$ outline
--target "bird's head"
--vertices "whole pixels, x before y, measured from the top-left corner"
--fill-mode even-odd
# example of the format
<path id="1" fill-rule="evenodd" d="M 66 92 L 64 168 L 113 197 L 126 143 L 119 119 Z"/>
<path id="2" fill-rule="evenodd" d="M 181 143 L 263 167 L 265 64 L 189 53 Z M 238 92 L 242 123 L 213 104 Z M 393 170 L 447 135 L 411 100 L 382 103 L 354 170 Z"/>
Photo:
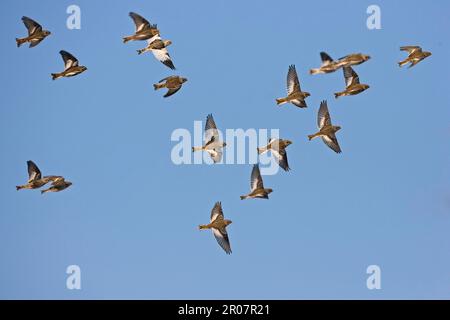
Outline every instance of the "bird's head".
<path id="1" fill-rule="evenodd" d="M 310 95 L 310 93 L 308 92 L 304 92 L 305 97 L 309 97 Z"/>
<path id="2" fill-rule="evenodd" d="M 51 32 L 47 30 L 44 30 L 43 32 L 44 36 L 47 36 L 51 34 Z"/>
<path id="3" fill-rule="evenodd" d="M 226 147 L 227 144 L 225 143 L 227 142 L 223 142 L 223 147 Z"/>
<path id="4" fill-rule="evenodd" d="M 370 86 L 366 84 L 363 84 L 362 87 L 365 91 L 367 89 L 370 88 Z"/>
<path id="5" fill-rule="evenodd" d="M 168 46 L 172 44 L 172 41 L 170 40 L 165 40 L 164 43 L 165 46 Z"/>
<path id="6" fill-rule="evenodd" d="M 336 132 L 338 131 L 342 128 L 339 126 L 334 126 L 335 133 Z"/>
<path id="7" fill-rule="evenodd" d="M 65 181 L 65 182 L 68 188 L 69 187 L 72 185 L 72 182 L 68 181 Z"/>
<path id="8" fill-rule="evenodd" d="M 83 71 L 86 71 L 87 69 L 87 67 L 83 66 L 81 66 L 81 70 Z"/>
<path id="9" fill-rule="evenodd" d="M 430 52 L 423 52 L 424 56 L 427 57 L 432 55 L 432 53 Z"/>
<path id="10" fill-rule="evenodd" d="M 181 79 L 181 83 L 183 83 L 187 81 L 189 79 L 185 78 L 182 77 Z"/>
<path id="11" fill-rule="evenodd" d="M 364 61 L 366 61 L 370 59 L 371 57 L 368 55 L 364 55 L 363 53 L 362 57 Z"/>
<path id="12" fill-rule="evenodd" d="M 268 188 L 264 190 L 268 193 L 268 194 L 274 191 L 272 190 L 274 189 Z"/>
<path id="13" fill-rule="evenodd" d="M 288 140 L 284 140 L 285 145 L 288 146 L 293 143 L 291 142 L 293 141 Z"/>
<path id="14" fill-rule="evenodd" d="M 225 219 L 224 222 L 225 226 L 227 226 L 231 224 L 233 222 L 230 220 Z"/>

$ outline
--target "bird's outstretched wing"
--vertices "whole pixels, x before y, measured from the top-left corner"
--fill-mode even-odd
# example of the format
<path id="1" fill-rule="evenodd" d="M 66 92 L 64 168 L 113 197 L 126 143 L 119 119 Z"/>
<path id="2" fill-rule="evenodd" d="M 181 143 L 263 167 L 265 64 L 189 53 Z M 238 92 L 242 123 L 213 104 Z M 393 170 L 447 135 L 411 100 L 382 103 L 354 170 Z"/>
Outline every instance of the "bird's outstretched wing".
<path id="1" fill-rule="evenodd" d="M 296 70 L 295 65 L 290 65 L 289 68 L 287 76 L 287 89 L 288 95 L 296 91 L 301 91 L 300 85 L 298 77 Z"/>
<path id="2" fill-rule="evenodd" d="M 210 143 L 213 138 L 214 138 L 214 141 L 219 141 L 219 132 L 218 132 L 216 124 L 212 115 L 213 114 L 209 114 L 207 117 L 205 125 L 205 138 L 206 144 Z"/>
<path id="3" fill-rule="evenodd" d="M 270 149 L 276 160 L 279 165 L 283 170 L 288 171 L 290 170 L 288 162 L 287 153 L 285 149 L 283 148 L 272 148 Z"/>
<path id="4" fill-rule="evenodd" d="M 422 50 L 423 49 L 419 46 L 404 46 L 400 47 L 401 52 L 402 51 L 406 51 L 410 54 L 414 53 L 415 52 L 421 52 Z"/>
<path id="5" fill-rule="evenodd" d="M 326 136 L 322 136 L 322 139 L 327 146 L 337 153 L 341 153 L 341 149 L 339 145 L 338 141 L 334 133 Z"/>
<path id="6" fill-rule="evenodd" d="M 333 59 L 325 52 L 320 52 L 321 59 L 322 63 L 322 66 L 326 66 L 333 62 Z"/>
<path id="7" fill-rule="evenodd" d="M 264 189 L 262 176 L 261 176 L 258 163 L 257 165 L 256 163 L 253 167 L 251 175 L 251 190 L 252 192 L 258 189 Z"/>
<path id="8" fill-rule="evenodd" d="M 152 52 L 153 54 L 157 60 L 158 60 L 168 67 L 173 70 L 175 70 L 175 67 L 168 52 L 167 48 L 163 48 L 163 49 L 156 50 L 158 49 L 152 50 Z"/>
<path id="9" fill-rule="evenodd" d="M 147 29 L 156 29 L 157 27 L 157 25 L 151 25 L 149 21 L 144 18 L 140 15 L 136 13 L 132 12 L 130 12 L 129 15 L 133 20 L 135 24 L 136 30 L 135 28 L 136 33 Z"/>
<path id="10" fill-rule="evenodd" d="M 226 229 L 227 228 L 219 228 L 221 229 L 212 228 L 212 231 L 216 240 L 218 243 L 227 254 L 231 254 L 232 253 L 229 239 Z"/>
<path id="11" fill-rule="evenodd" d="M 38 23 L 32 19 L 25 16 L 23 16 L 22 19 L 23 22 L 28 31 L 28 35 L 30 36 L 31 35 L 38 31 L 38 32 L 42 31 L 42 26 Z"/>
<path id="12" fill-rule="evenodd" d="M 318 114 L 317 124 L 320 130 L 322 128 L 326 125 L 331 125 L 331 119 L 327 105 L 327 101 L 325 100 L 321 102 Z"/>
<path id="13" fill-rule="evenodd" d="M 223 212 L 221 204 L 221 202 L 216 202 L 212 210 L 211 211 L 210 222 L 212 222 L 216 220 L 217 218 L 222 217 L 219 219 L 223 219 Z"/>
<path id="14" fill-rule="evenodd" d="M 37 166 L 33 161 L 29 160 L 27 163 L 29 178 L 28 182 L 30 183 L 30 182 L 41 179 L 41 172 Z"/>
<path id="15" fill-rule="evenodd" d="M 348 66 L 344 67 L 343 68 L 343 72 L 345 80 L 346 86 L 347 88 L 352 85 L 360 83 L 358 74 L 354 71 L 352 67 Z"/>
<path id="16" fill-rule="evenodd" d="M 74 66 L 78 66 L 78 61 L 73 55 L 66 51 L 62 50 L 61 49 L 60 53 L 63 59 L 65 66 L 65 70 L 69 69 L 69 68 Z"/>
<path id="17" fill-rule="evenodd" d="M 165 98 L 170 96 L 174 94 L 181 89 L 181 86 L 178 87 L 173 89 L 169 89 L 165 95 L 163 97 Z"/>

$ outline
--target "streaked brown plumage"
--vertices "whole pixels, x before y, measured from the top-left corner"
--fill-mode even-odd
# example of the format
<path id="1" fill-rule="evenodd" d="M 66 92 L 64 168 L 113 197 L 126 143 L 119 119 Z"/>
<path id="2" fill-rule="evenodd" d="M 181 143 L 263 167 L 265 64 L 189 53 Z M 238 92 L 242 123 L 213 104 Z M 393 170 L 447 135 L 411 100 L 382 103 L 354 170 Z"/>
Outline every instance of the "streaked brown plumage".
<path id="1" fill-rule="evenodd" d="M 125 43 L 129 41 L 138 41 L 147 40 L 151 38 L 160 34 L 156 24 L 150 24 L 149 21 L 144 18 L 138 14 L 130 11 L 129 15 L 133 20 L 135 24 L 135 34 L 129 36 L 123 37 L 123 42 Z"/>
<path id="2" fill-rule="evenodd" d="M 169 76 L 159 81 L 159 83 L 155 84 L 154 85 L 154 89 L 157 90 L 162 88 L 166 88 L 169 89 L 167 93 L 162 97 L 166 97 L 165 98 L 170 96 L 177 92 L 182 87 L 183 83 L 187 81 L 187 78 L 185 78 L 178 76 Z"/>
<path id="3" fill-rule="evenodd" d="M 361 64 L 365 62 L 371 58 L 369 57 L 371 56 L 360 53 L 355 53 L 357 54 L 350 54 L 341 58 L 336 61 L 337 67 L 343 67 L 357 65 Z"/>
<path id="4" fill-rule="evenodd" d="M 298 107 L 303 108 L 307 107 L 305 100 L 311 93 L 301 91 L 300 83 L 298 77 L 296 70 L 295 65 L 290 65 L 287 76 L 287 93 L 288 93 L 287 97 L 275 99 L 278 106 L 287 103 L 291 103 Z"/>
<path id="5" fill-rule="evenodd" d="M 327 100 L 321 102 L 318 114 L 317 125 L 318 123 L 319 130 L 316 134 L 308 135 L 308 139 L 311 140 L 317 137 L 321 137 L 324 143 L 334 151 L 337 153 L 342 153 L 337 139 L 335 133 L 341 129 L 341 127 L 332 125 L 331 118 L 328 109 L 327 104 Z"/>
<path id="6" fill-rule="evenodd" d="M 293 143 L 289 140 L 277 139 L 271 139 L 273 138 L 269 139 L 268 144 L 264 147 L 257 148 L 258 154 L 262 154 L 266 152 L 270 151 L 277 161 L 277 162 L 282 169 L 289 172 L 290 168 L 288 162 L 286 150 L 287 146 L 288 146 Z"/>
<path id="7" fill-rule="evenodd" d="M 339 65 L 326 53 L 324 52 L 320 52 L 321 59 L 322 61 L 322 65 L 318 68 L 312 69 L 310 70 L 310 74 L 311 74 L 332 73 L 339 69 Z"/>
<path id="8" fill-rule="evenodd" d="M 62 50 L 60 52 L 65 65 L 65 70 L 59 73 L 52 73 L 51 75 L 53 80 L 55 80 L 62 77 L 70 77 L 75 76 L 83 72 L 88 69 L 84 66 L 79 66 L 79 62 L 78 61 L 73 55 L 66 51 Z"/>
<path id="9" fill-rule="evenodd" d="M 342 96 L 355 95 L 360 93 L 364 91 L 369 88 L 369 85 L 365 84 L 360 84 L 359 77 L 352 67 L 348 66 L 347 67 L 343 67 L 343 72 L 345 80 L 346 85 L 346 89 L 344 91 L 335 93 L 335 98 Z"/>
<path id="10" fill-rule="evenodd" d="M 208 114 L 205 126 L 205 145 L 197 147 L 192 147 L 192 152 L 199 151 L 205 151 L 209 154 L 212 159 L 214 163 L 220 162 L 222 158 L 222 154 L 223 154 L 222 150 L 226 145 L 226 143 L 220 140 L 220 138 L 218 130 L 214 120 L 212 114 Z"/>
<path id="11" fill-rule="evenodd" d="M 258 163 L 257 165 L 256 163 L 253 167 L 251 175 L 251 191 L 249 194 L 241 196 L 240 197 L 241 200 L 252 198 L 256 198 L 269 199 L 268 195 L 273 191 L 272 189 L 268 188 L 264 188 L 262 176 L 261 176 Z"/>
<path id="12" fill-rule="evenodd" d="M 41 172 L 37 166 L 33 161 L 29 160 L 28 162 L 27 160 L 27 165 L 29 177 L 27 184 L 18 186 L 16 186 L 16 190 L 27 189 L 37 189 L 43 186 L 48 183 L 48 182 L 57 180 L 58 179 L 62 177 L 60 176 L 44 176 L 43 178 Z"/>
<path id="13" fill-rule="evenodd" d="M 55 179 L 52 184 L 50 188 L 46 189 L 41 191 L 41 195 L 42 194 L 49 192 L 59 192 L 63 190 L 64 190 L 72 185 L 72 182 L 68 181 L 67 181 L 62 177 L 58 177 L 60 178 Z"/>
<path id="14" fill-rule="evenodd" d="M 211 229 L 215 238 L 218 243 L 227 254 L 231 254 L 232 252 L 231 248 L 230 243 L 226 229 L 227 226 L 233 221 L 224 219 L 224 216 L 221 204 L 221 202 L 216 202 L 211 212 L 210 224 L 204 225 L 199 225 L 199 229 L 202 230 L 207 229 Z"/>
<path id="15" fill-rule="evenodd" d="M 28 36 L 23 38 L 16 38 L 16 42 L 18 47 L 19 47 L 23 44 L 28 42 L 30 43 L 29 48 L 35 47 L 36 46 L 49 35 L 51 34 L 51 32 L 47 30 L 43 30 L 41 25 L 35 21 L 30 18 L 23 16 L 22 19 L 23 22 L 28 31 Z"/>
<path id="16" fill-rule="evenodd" d="M 406 51 L 408 52 L 408 56 L 405 60 L 401 61 L 397 64 L 401 67 L 406 64 L 410 63 L 409 67 L 407 68 L 410 68 L 414 66 L 426 58 L 432 55 L 432 52 L 422 51 L 422 47 L 418 46 L 403 46 L 399 48 L 402 51 Z"/>

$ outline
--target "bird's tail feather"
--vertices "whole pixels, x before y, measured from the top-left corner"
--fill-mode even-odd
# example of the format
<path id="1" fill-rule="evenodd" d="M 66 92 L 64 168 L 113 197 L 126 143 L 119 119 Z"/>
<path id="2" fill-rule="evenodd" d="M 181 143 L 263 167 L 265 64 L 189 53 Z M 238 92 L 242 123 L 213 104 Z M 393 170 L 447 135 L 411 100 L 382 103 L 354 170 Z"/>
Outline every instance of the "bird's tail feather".
<path id="1" fill-rule="evenodd" d="M 22 189 L 25 187 L 21 186 L 16 186 L 16 189 L 17 191 Z"/>
<path id="2" fill-rule="evenodd" d="M 138 49 L 137 51 L 138 55 L 139 55 L 145 52 L 145 49 Z"/>
<path id="3" fill-rule="evenodd" d="M 60 74 L 56 73 L 51 73 L 52 79 L 53 80 L 55 80 L 60 77 Z"/>
<path id="4" fill-rule="evenodd" d="M 278 105 L 279 105 L 283 104 L 287 102 L 285 98 L 280 98 L 276 99 L 277 106 Z"/>
<path id="5" fill-rule="evenodd" d="M 240 196 L 240 199 L 243 200 L 248 198 L 248 196 Z"/>
<path id="6" fill-rule="evenodd" d="M 156 83 L 158 84 L 154 84 L 154 90 L 156 90 L 160 89 L 164 87 L 164 84 Z"/>
<path id="7" fill-rule="evenodd" d="M 315 138 L 316 135 L 314 134 L 312 135 L 308 135 L 308 138 L 310 142 L 313 138 Z"/>
<path id="8" fill-rule="evenodd" d="M 206 225 L 199 225 L 199 230 L 208 229 L 210 228 Z"/>
<path id="9" fill-rule="evenodd" d="M 123 37 L 123 43 L 126 43 L 131 40 L 131 37 Z"/>
<path id="10" fill-rule="evenodd" d="M 309 73 L 312 74 L 310 75 L 316 74 L 320 72 L 319 69 L 310 69 Z"/>
<path id="11" fill-rule="evenodd" d="M 203 149 L 203 147 L 192 147 L 192 152 L 198 151 L 202 151 Z"/>
<path id="12" fill-rule="evenodd" d="M 16 39 L 17 47 L 20 47 L 25 41 L 23 39 L 17 38 Z"/>
<path id="13" fill-rule="evenodd" d="M 342 94 L 342 93 L 337 92 L 339 93 L 334 93 L 336 99 L 340 97 Z"/>
<path id="14" fill-rule="evenodd" d="M 265 147 L 258 147 L 257 150 L 258 154 L 261 154 L 265 152 L 266 150 L 267 152 L 267 148 Z"/>
<path id="15" fill-rule="evenodd" d="M 403 66 L 409 62 L 408 60 L 404 60 L 399 62 L 398 63 L 399 67 L 402 67 Z"/>

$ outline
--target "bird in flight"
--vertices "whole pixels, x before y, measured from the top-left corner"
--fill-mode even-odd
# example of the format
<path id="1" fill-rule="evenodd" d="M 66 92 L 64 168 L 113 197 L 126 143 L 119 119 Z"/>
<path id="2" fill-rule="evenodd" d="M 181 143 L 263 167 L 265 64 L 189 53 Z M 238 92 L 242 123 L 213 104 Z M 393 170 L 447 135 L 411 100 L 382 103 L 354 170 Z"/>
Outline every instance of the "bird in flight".
<path id="1" fill-rule="evenodd" d="M 169 76 L 159 81 L 159 83 L 155 84 L 154 85 L 154 89 L 156 90 L 164 88 L 168 88 L 168 92 L 163 96 L 165 98 L 170 96 L 177 92 L 177 91 L 181 89 L 183 83 L 187 81 L 187 78 L 185 78 L 177 76 Z"/>
<path id="2" fill-rule="evenodd" d="M 366 55 L 361 53 L 357 53 L 355 54 L 350 54 L 339 59 L 336 63 L 337 67 L 341 67 L 357 65 L 361 64 L 365 62 L 371 58 L 369 55 Z"/>
<path id="3" fill-rule="evenodd" d="M 275 99 L 278 106 L 287 103 L 291 103 L 298 107 L 303 108 L 307 107 L 305 100 L 311 93 L 301 91 L 300 84 L 296 70 L 295 65 L 290 65 L 287 76 L 287 93 L 288 93 L 287 97 Z"/>
<path id="4" fill-rule="evenodd" d="M 339 67 L 337 63 L 325 52 L 320 52 L 320 54 L 322 62 L 321 66 L 318 68 L 313 69 L 309 70 L 310 74 L 314 74 L 331 73 L 336 71 Z"/>
<path id="5" fill-rule="evenodd" d="M 60 52 L 65 65 L 65 70 L 59 73 L 52 73 L 51 75 L 53 80 L 55 80 L 62 77 L 70 77 L 75 76 L 83 72 L 88 69 L 84 66 L 79 66 L 79 62 L 78 61 L 73 55 L 66 51 L 62 50 Z"/>
<path id="6" fill-rule="evenodd" d="M 199 229 L 202 230 L 207 229 L 211 229 L 218 243 L 227 254 L 231 254 L 232 252 L 229 239 L 227 232 L 226 227 L 233 222 L 230 220 L 224 219 L 224 216 L 221 204 L 221 202 L 216 202 L 211 212 L 210 224 L 204 225 L 199 225 Z"/>
<path id="7" fill-rule="evenodd" d="M 64 190 L 72 185 L 72 182 L 64 180 L 66 179 L 62 177 L 59 177 L 53 181 L 50 188 L 43 190 L 41 190 L 41 194 L 43 194 L 49 192 L 59 192 L 63 190 Z"/>
<path id="8" fill-rule="evenodd" d="M 37 45 L 49 35 L 51 34 L 51 32 L 47 30 L 43 30 L 42 26 L 38 23 L 32 19 L 25 16 L 23 16 L 22 19 L 23 22 L 28 31 L 28 36 L 23 38 L 16 38 L 17 47 L 19 47 L 23 44 L 28 42 L 30 43 L 29 48 L 35 47 Z"/>
<path id="9" fill-rule="evenodd" d="M 408 56 L 405 60 L 401 61 L 397 64 L 401 67 L 406 64 L 410 63 L 409 67 L 407 68 L 410 68 L 414 66 L 426 58 L 432 55 L 432 52 L 422 51 L 422 47 L 418 46 L 402 46 L 399 50 L 408 52 Z"/>
<path id="10" fill-rule="evenodd" d="M 269 199 L 268 195 L 273 191 L 272 189 L 268 188 L 264 188 L 262 176 L 261 176 L 258 163 L 257 165 L 256 163 L 253 167 L 251 175 L 251 191 L 249 194 L 241 196 L 240 197 L 241 200 L 252 198 L 256 198 Z"/>
<path id="11" fill-rule="evenodd" d="M 60 176 L 46 176 L 42 177 L 41 171 L 38 167 L 33 161 L 29 160 L 27 163 L 28 172 L 29 178 L 26 184 L 18 186 L 16 186 L 16 190 L 27 189 L 37 189 L 43 186 L 49 182 L 51 181 L 55 181 L 60 178 L 63 178 Z"/>
<path id="12" fill-rule="evenodd" d="M 220 140 L 219 133 L 217 127 L 213 118 L 212 113 L 207 116 L 205 127 L 205 144 L 202 146 L 192 147 L 192 152 L 199 151 L 206 151 L 210 156 L 214 163 L 220 162 L 223 154 L 222 150 L 226 145 L 226 143 Z"/>
<path id="13" fill-rule="evenodd" d="M 332 125 L 331 119 L 327 105 L 327 101 L 322 101 L 318 113 L 318 117 L 317 122 L 319 130 L 316 134 L 308 135 L 308 139 L 311 140 L 317 137 L 321 137 L 324 143 L 334 151 L 337 153 L 341 153 L 341 149 L 337 139 L 335 133 L 341 129 L 341 127 Z"/>
<path id="14" fill-rule="evenodd" d="M 156 24 L 150 24 L 149 21 L 144 18 L 138 14 L 130 11 L 129 15 L 133 20 L 135 24 L 135 34 L 129 36 L 123 37 L 123 42 L 125 43 L 129 41 L 138 41 L 147 40 L 151 38 L 160 34 Z"/>
<path id="15" fill-rule="evenodd" d="M 276 158 L 277 162 L 282 169 L 289 172 L 290 168 L 288 162 L 286 150 L 286 147 L 293 143 L 289 140 L 277 139 L 270 138 L 272 139 L 269 139 L 268 144 L 264 147 L 257 148 L 258 154 L 263 154 L 266 152 L 271 151 L 272 155 Z"/>
<path id="16" fill-rule="evenodd" d="M 335 98 L 342 96 L 355 95 L 360 93 L 364 91 L 369 88 L 369 85 L 365 84 L 360 84 L 359 78 L 358 74 L 354 71 L 352 67 L 348 66 L 344 67 L 343 68 L 343 72 L 345 80 L 346 85 L 346 89 L 344 91 L 335 93 Z"/>
<path id="17" fill-rule="evenodd" d="M 145 48 L 137 50 L 138 54 L 144 53 L 148 51 L 151 51 L 157 60 L 158 60 L 171 69 L 175 70 L 175 67 L 168 52 L 167 47 L 173 43 L 169 40 L 163 40 L 157 35 L 148 40 L 147 39 L 148 44 Z"/>

